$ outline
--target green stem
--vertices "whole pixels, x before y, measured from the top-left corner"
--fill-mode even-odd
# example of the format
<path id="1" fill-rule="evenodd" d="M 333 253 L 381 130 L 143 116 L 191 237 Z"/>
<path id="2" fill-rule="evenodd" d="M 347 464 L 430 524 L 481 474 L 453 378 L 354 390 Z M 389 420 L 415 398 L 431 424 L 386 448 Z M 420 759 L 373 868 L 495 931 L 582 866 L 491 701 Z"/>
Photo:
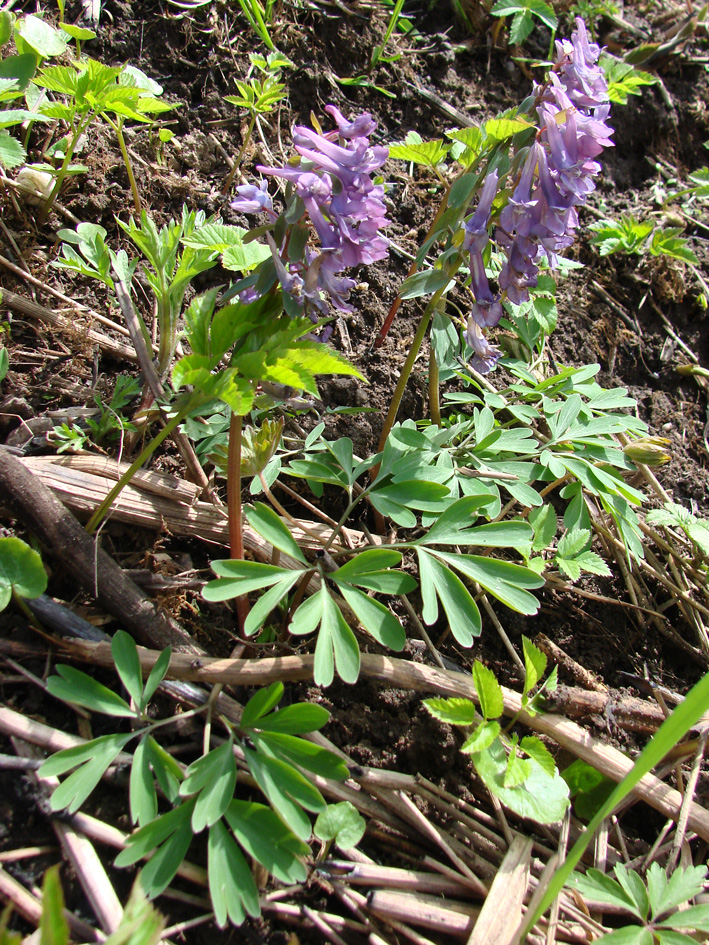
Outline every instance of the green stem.
<path id="1" fill-rule="evenodd" d="M 43 224 L 52 208 L 57 197 L 60 191 L 69 168 L 75 149 L 80 138 L 88 125 L 95 116 L 93 112 L 89 112 L 83 120 L 79 122 L 71 142 L 68 148 L 52 189 L 47 199 L 38 216 L 38 224 Z"/>
<path id="2" fill-rule="evenodd" d="M 229 191 L 236 175 L 240 167 L 243 156 L 248 145 L 251 139 L 256 120 L 256 113 L 254 112 L 252 116 L 240 150 L 228 175 L 222 188 L 222 194 L 227 194 Z"/>
<path id="3" fill-rule="evenodd" d="M 230 550 L 232 560 L 243 560 L 244 554 L 242 519 L 241 486 L 241 473 L 242 433 L 243 417 L 239 414 L 232 413 L 230 422 L 228 450 L 227 473 L 227 504 Z M 237 617 L 240 635 L 244 637 L 244 624 L 249 611 L 248 598 L 244 595 L 236 598 Z"/>
<path id="4" fill-rule="evenodd" d="M 431 298 L 422 316 L 397 383 L 383 428 L 378 447 L 379 451 L 383 450 L 393 427 L 408 382 L 434 312 L 440 300 L 443 296 L 445 289 L 440 289 Z M 375 480 L 378 467 L 374 467 L 371 479 Z"/>
<path id="5" fill-rule="evenodd" d="M 122 490 L 161 444 L 194 408 L 195 404 L 191 400 L 185 408 L 165 424 L 163 428 L 148 444 L 104 499 L 93 514 L 87 524 L 86 529 L 89 534 L 93 534 L 110 509 L 113 503 Z"/>
<path id="6" fill-rule="evenodd" d="M 135 209 L 137 214 L 140 215 L 142 211 L 142 206 L 135 177 L 133 172 L 132 163 L 129 157 L 122 129 L 122 122 L 113 123 L 108 117 L 103 115 L 107 122 L 114 128 L 117 138 L 130 184 Z"/>

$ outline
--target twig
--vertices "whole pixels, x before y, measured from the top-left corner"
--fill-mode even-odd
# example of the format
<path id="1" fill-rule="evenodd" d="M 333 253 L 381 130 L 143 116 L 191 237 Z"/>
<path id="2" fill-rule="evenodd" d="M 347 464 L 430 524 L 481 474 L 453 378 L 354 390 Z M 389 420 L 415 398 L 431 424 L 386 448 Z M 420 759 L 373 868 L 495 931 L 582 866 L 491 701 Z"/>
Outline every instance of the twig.
<path id="1" fill-rule="evenodd" d="M 671 875 L 678 861 L 682 844 L 686 833 L 688 813 L 692 805 L 697 783 L 709 736 L 709 731 L 704 730 L 700 735 L 698 746 L 684 793 L 684 799 L 676 827 L 671 850 L 666 867 L 667 875 Z"/>
<path id="2" fill-rule="evenodd" d="M 494 880 L 468 941 L 468 945 L 511 945 L 514 932 L 522 919 L 522 906 L 529 882 L 532 848 L 532 839 L 516 836 L 513 841 Z"/>

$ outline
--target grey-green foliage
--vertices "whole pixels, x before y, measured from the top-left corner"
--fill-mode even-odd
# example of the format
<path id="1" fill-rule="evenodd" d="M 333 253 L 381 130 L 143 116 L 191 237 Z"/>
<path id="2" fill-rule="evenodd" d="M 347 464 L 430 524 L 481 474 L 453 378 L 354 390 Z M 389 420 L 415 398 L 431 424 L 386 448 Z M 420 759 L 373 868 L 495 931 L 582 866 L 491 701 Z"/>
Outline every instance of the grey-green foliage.
<path id="1" fill-rule="evenodd" d="M 679 504 L 671 502 L 666 502 L 663 508 L 651 511 L 646 517 L 647 522 L 651 524 L 678 528 L 682 530 L 691 541 L 701 556 L 709 556 L 709 522 L 694 515 L 690 510 Z"/>
<path id="2" fill-rule="evenodd" d="M 689 247 L 687 239 L 680 236 L 681 228 L 656 226 L 653 222 L 641 221 L 629 214 L 622 214 L 619 220 L 602 220 L 588 225 L 597 234 L 591 238 L 591 244 L 598 248 L 599 254 L 603 256 L 618 252 L 629 254 L 658 256 L 663 255 L 696 265 L 698 260 L 695 254 Z"/>
<path id="3" fill-rule="evenodd" d="M 614 867 L 614 878 L 596 869 L 590 869 L 584 874 L 573 874 L 567 885 L 588 899 L 621 908 L 637 921 L 601 935 L 596 941 L 616 945 L 694 945 L 696 939 L 690 932 L 709 933 L 709 904 L 693 905 L 679 909 L 704 890 L 706 867 L 678 867 L 669 875 L 654 861 L 648 870 L 645 883 L 638 873 L 620 864 Z"/>
<path id="4" fill-rule="evenodd" d="M 490 791 L 506 806 L 519 815 L 543 823 L 553 823 L 562 818 L 569 803 L 569 788 L 559 773 L 553 758 L 542 742 L 534 736 L 524 736 L 521 740 L 507 728 L 503 730 L 500 720 L 504 709 L 503 692 L 493 672 L 479 661 L 474 662 L 472 676 L 480 708 L 479 714 L 474 701 L 463 698 L 430 698 L 423 701 L 431 714 L 440 721 L 472 730 L 461 747 L 462 752 L 469 754 L 479 776 Z M 553 691 L 556 687 L 556 668 L 538 689 L 546 670 L 547 658 L 532 642 L 523 636 L 525 667 L 522 708 L 533 715 L 544 691 Z"/>
<path id="5" fill-rule="evenodd" d="M 228 738 L 183 768 L 159 743 L 153 733 L 181 717 L 155 722 L 148 714 L 148 706 L 169 669 L 170 649 L 162 652 L 144 683 L 136 646 L 129 635 L 118 630 L 111 645 L 115 667 L 131 702 L 74 667 L 61 665 L 48 681 L 49 692 L 57 698 L 130 723 L 130 730 L 102 736 L 51 756 L 41 768 L 43 775 L 66 776 L 51 797 L 52 809 L 76 812 L 89 797 L 105 773 L 132 741 L 138 741 L 130 761 L 129 799 L 131 818 L 138 828 L 116 860 L 117 866 L 128 866 L 152 854 L 140 875 L 143 890 L 153 899 L 171 882 L 197 834 L 207 831 L 209 889 L 217 923 L 222 926 L 259 914 L 258 892 L 244 854 L 252 857 L 282 883 L 304 882 L 307 872 L 302 858 L 307 854 L 311 828 L 309 814 L 324 811 L 327 805 L 307 773 L 342 780 L 348 771 L 336 755 L 299 736 L 321 729 L 330 715 L 323 707 L 299 702 L 274 712 L 284 692 L 280 682 L 257 691 L 245 707 L 238 727 L 222 719 Z M 234 747 L 239 749 L 249 772 L 265 796 L 268 805 L 234 795 L 238 780 Z M 166 799 L 170 809 L 161 813 L 158 792 Z"/>

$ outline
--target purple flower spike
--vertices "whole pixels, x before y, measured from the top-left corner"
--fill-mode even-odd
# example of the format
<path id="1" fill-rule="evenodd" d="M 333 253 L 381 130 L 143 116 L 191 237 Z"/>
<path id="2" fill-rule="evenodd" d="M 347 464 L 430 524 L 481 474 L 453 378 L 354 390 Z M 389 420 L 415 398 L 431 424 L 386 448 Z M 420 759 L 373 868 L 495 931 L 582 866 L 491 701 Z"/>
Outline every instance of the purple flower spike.
<path id="1" fill-rule="evenodd" d="M 481 193 L 479 204 L 474 214 L 465 224 L 465 235 L 463 245 L 463 250 L 473 253 L 482 253 L 489 239 L 487 228 L 489 224 L 492 204 L 497 192 L 498 180 L 497 169 L 487 174 Z"/>
<path id="2" fill-rule="evenodd" d="M 340 137 L 348 139 L 363 137 L 368 138 L 377 127 L 370 114 L 365 112 L 356 117 L 353 121 L 348 121 L 334 104 L 325 106 L 325 110 L 335 121 L 338 127 L 338 132 Z"/>

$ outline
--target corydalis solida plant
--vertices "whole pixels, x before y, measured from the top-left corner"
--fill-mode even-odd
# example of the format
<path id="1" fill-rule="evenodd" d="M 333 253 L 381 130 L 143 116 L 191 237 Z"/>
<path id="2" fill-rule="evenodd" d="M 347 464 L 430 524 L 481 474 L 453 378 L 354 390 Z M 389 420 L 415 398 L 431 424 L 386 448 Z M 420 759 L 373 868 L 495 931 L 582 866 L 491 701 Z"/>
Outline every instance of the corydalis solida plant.
<path id="1" fill-rule="evenodd" d="M 257 167 L 261 173 L 287 181 L 286 208 L 280 216 L 274 211 L 266 182 L 237 187 L 238 196 L 231 207 L 244 213 L 265 212 L 274 221 L 268 236 L 273 258 L 269 278 L 280 283 L 286 311 L 293 315 L 306 313 L 314 322 L 321 315 L 328 315 L 327 299 L 340 311 L 353 311 L 347 300 L 356 280 L 340 275 L 345 269 L 375 262 L 386 257 L 389 243 L 379 232 L 388 224 L 382 184 L 374 184 L 372 175 L 382 167 L 388 156 L 388 148 L 370 145 L 370 137 L 377 125 L 367 112 L 350 121 L 332 104 L 325 107 L 337 125 L 336 130 L 327 133 L 305 126 L 294 126 L 293 139 L 298 158 L 281 167 Z M 255 298 L 266 289 L 267 283 L 262 280 L 244 288 L 245 298 Z M 320 243 L 319 250 L 308 244 L 307 231 L 303 225 L 308 217 Z"/>
<path id="2" fill-rule="evenodd" d="M 535 87 L 536 109 L 541 125 L 532 144 L 514 156 L 514 166 L 519 168 L 507 200 L 496 221 L 492 219 L 492 207 L 500 185 L 497 169 L 491 169 L 484 179 L 476 212 L 464 224 L 463 250 L 469 254 L 473 304 L 464 337 L 474 352 L 472 366 L 481 373 L 488 373 L 494 366 L 501 352 L 487 340 L 483 329 L 497 326 L 503 314 L 501 302 L 505 297 L 515 304 L 526 302 L 538 279 L 539 263 L 544 256 L 552 269 L 558 265 L 558 254 L 573 244 L 578 223 L 577 208 L 595 188 L 594 179 L 602 169 L 596 159 L 606 147 L 612 146 L 608 89 L 603 71 L 598 64 L 600 46 L 589 42 L 584 21 L 579 16 L 571 39 L 556 42 L 556 61 L 545 84 Z M 489 227 L 495 225 L 494 242 L 506 257 L 499 276 L 499 293 L 492 293 L 482 257 L 490 242 Z"/>

